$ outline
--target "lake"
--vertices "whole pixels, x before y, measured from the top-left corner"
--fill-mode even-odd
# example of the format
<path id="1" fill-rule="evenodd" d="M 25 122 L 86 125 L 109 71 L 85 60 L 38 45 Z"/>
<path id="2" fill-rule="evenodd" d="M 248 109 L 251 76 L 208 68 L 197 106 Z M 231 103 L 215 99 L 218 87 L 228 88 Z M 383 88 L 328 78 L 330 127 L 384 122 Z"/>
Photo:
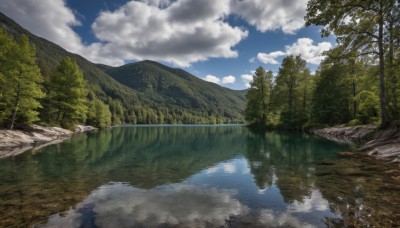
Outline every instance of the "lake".
<path id="1" fill-rule="evenodd" d="M 30 226 L 39 227 L 236 227 L 301 227 L 390 226 L 399 225 L 400 217 L 400 180 L 398 170 L 368 159 L 339 159 L 335 153 L 355 149 L 350 145 L 336 143 L 308 134 L 280 132 L 253 132 L 240 125 L 204 126 L 178 126 L 123 126 L 110 128 L 102 131 L 76 135 L 62 143 L 35 150 L 31 150 L 19 156 L 0 160 L 0 227 Z"/>

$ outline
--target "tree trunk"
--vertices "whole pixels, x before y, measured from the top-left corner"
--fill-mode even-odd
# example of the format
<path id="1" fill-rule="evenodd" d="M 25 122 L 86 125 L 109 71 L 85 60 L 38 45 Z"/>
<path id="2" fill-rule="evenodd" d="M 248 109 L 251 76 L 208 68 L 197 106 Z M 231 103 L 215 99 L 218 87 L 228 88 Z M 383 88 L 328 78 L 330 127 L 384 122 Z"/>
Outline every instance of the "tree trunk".
<path id="1" fill-rule="evenodd" d="M 393 18 L 392 18 L 389 23 L 389 51 L 388 55 L 389 61 L 389 76 L 391 84 L 391 89 L 390 87 L 391 95 L 389 99 L 393 99 L 393 108 L 392 106 L 393 112 L 393 117 L 396 119 L 400 118 L 399 117 L 398 113 L 397 96 L 397 88 L 398 90 L 397 79 L 395 74 L 394 63 L 394 25 Z"/>
<path id="2" fill-rule="evenodd" d="M 18 111 L 18 107 L 20 102 L 20 92 L 21 88 L 20 88 L 21 86 L 19 81 L 18 83 L 16 93 L 15 101 L 12 113 L 12 115 L 9 129 L 12 130 L 14 127 L 14 125 L 16 117 Z M 22 74 L 20 74 L 20 79 L 22 76 Z"/>
<path id="3" fill-rule="evenodd" d="M 63 113 L 60 109 L 57 116 L 57 121 L 60 122 L 61 120 L 61 118 Z"/>
<path id="4" fill-rule="evenodd" d="M 378 39 L 379 59 L 379 65 L 380 87 L 380 95 L 381 117 L 381 128 L 384 128 L 388 126 L 390 122 L 389 116 L 388 115 L 386 99 L 385 84 L 385 66 L 384 60 L 383 33 L 384 21 L 383 4 L 381 0 L 380 2 L 379 15 L 378 21 L 379 25 Z"/>
<path id="5" fill-rule="evenodd" d="M 18 108 L 20 100 L 20 98 L 19 91 L 18 91 L 16 97 L 15 103 L 14 104 L 14 108 L 13 108 L 11 120 L 9 129 L 12 130 L 14 126 L 15 121 L 17 112 L 18 112 Z M 18 84 L 18 90 L 20 86 Z"/>
<path id="6" fill-rule="evenodd" d="M 353 88 L 353 117 L 355 120 L 357 113 L 357 100 L 355 99 L 356 97 L 356 86 L 355 79 L 353 78 L 352 86 Z M 354 77 L 354 73 L 353 76 Z"/>
<path id="7" fill-rule="evenodd" d="M 262 99 L 262 124 L 265 125 L 266 121 L 266 117 L 265 112 L 266 114 L 266 109 L 265 92 L 265 81 L 263 77 L 262 79 L 262 83 L 261 87 Z M 265 75 L 261 76 L 264 77 L 264 76 Z"/>
<path id="8" fill-rule="evenodd" d="M 305 86 L 303 94 L 303 111 L 305 115 L 306 107 L 306 98 L 307 86 Z"/>

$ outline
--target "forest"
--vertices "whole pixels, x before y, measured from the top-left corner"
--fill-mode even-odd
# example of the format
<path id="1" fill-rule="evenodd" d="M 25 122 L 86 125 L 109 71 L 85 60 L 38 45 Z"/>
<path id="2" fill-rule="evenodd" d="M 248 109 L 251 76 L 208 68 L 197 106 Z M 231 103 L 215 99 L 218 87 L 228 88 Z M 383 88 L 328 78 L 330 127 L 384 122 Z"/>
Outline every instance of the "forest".
<path id="1" fill-rule="evenodd" d="M 74 129 L 77 124 L 88 124 L 99 128 L 126 123 L 133 124 L 213 124 L 237 122 L 242 122 L 239 115 L 232 113 L 229 117 L 219 114 L 217 110 L 207 110 L 203 109 L 197 110 L 181 107 L 168 107 L 167 103 L 158 106 L 146 97 L 146 104 L 142 105 L 136 94 L 130 91 L 125 92 L 130 96 L 123 96 L 124 90 L 112 87 L 114 85 L 108 82 L 108 87 L 102 88 L 95 84 L 90 76 L 84 74 L 83 70 L 79 66 L 79 60 L 66 55 L 53 68 L 45 58 L 37 58 L 36 46 L 31 43 L 27 35 L 22 35 L 16 40 L 3 29 L 0 29 L 0 44 L 2 48 L 0 54 L 0 127 L 9 129 L 24 128 L 33 122 L 45 126 L 60 126 L 67 129 Z M 114 97 L 105 95 L 105 88 L 109 93 Z M 94 80 L 98 81 L 102 79 L 98 77 Z M 224 112 L 229 114 L 229 109 Z M 148 97 L 154 96 L 151 93 Z"/>
<path id="2" fill-rule="evenodd" d="M 354 125 L 369 124 L 375 124 L 385 128 L 398 123 L 400 117 L 399 112 L 400 93 L 399 89 L 400 69 L 400 12 L 399 3 L 393 0 L 385 1 L 326 1 L 310 0 L 307 6 L 306 25 L 324 26 L 321 30 L 321 36 L 325 37 L 335 35 L 337 43 L 336 47 L 324 53 L 325 58 L 314 75 L 310 72 L 305 61 L 299 56 L 288 56 L 284 58 L 277 74 L 260 67 L 255 71 L 254 79 L 246 96 L 248 101 L 244 117 L 250 126 L 258 128 L 273 128 L 299 130 L 318 128 L 342 124 Z"/>

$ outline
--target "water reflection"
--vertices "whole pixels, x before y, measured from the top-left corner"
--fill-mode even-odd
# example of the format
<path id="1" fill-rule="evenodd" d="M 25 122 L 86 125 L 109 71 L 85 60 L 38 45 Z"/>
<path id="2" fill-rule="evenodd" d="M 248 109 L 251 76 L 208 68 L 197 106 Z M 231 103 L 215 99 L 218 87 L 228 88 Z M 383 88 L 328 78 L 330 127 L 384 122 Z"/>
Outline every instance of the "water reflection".
<path id="1" fill-rule="evenodd" d="M 0 226 L 28 226 L 35 224 L 46 227 L 108 227 L 113 226 L 128 227 L 137 226 L 216 227 L 220 226 L 319 227 L 323 226 L 366 225 L 374 224 L 370 214 L 386 214 L 385 221 L 394 220 L 398 215 L 389 215 L 400 208 L 395 202 L 397 184 L 386 188 L 378 187 L 384 180 L 380 166 L 357 160 L 363 172 L 354 170 L 354 161 L 348 162 L 336 160 L 336 152 L 349 150 L 349 146 L 336 144 L 310 135 L 270 132 L 251 132 L 240 126 L 201 126 L 133 127 L 128 126 L 108 129 L 101 132 L 77 135 L 61 144 L 49 146 L 39 151 L 31 151 L 15 158 L 0 160 Z M 374 200 L 385 203 L 373 204 Z M 383 194 L 374 195 L 376 191 Z"/>
<path id="2" fill-rule="evenodd" d="M 243 140 L 245 132 L 241 130 L 242 126 L 222 127 L 204 127 L 200 126 L 192 127 L 132 127 L 128 126 L 108 129 L 101 132 L 77 135 L 63 143 L 49 146 L 38 151 L 31 151 L 16 157 L 0 160 L 0 227 L 17 225 L 25 226 L 46 220 L 49 215 L 67 210 L 83 200 L 94 189 L 103 184 L 111 182 L 128 182 L 138 188 L 150 189 L 160 185 L 171 183 L 178 183 L 201 170 L 212 165 L 240 154 L 244 149 Z"/>
<path id="3" fill-rule="evenodd" d="M 274 176 L 278 176 L 276 183 L 286 203 L 295 200 L 300 201 L 306 196 L 310 196 L 313 188 L 314 188 L 315 178 L 314 174 L 315 168 L 314 162 L 325 159 L 336 159 L 335 151 L 346 150 L 348 146 L 342 145 L 338 145 L 331 142 L 320 139 L 310 135 L 302 135 L 291 133 L 261 132 L 255 132 L 247 135 L 247 151 L 246 156 L 250 164 L 250 168 L 251 172 L 254 176 L 255 182 L 261 190 L 273 184 Z"/>
<path id="4" fill-rule="evenodd" d="M 249 209 L 234 198 L 235 190 L 220 190 L 216 188 L 202 188 L 193 185 L 179 184 L 166 185 L 149 190 L 135 188 L 128 184 L 120 183 L 112 183 L 114 184 L 105 185 L 92 192 L 76 209 L 69 212 L 63 218 L 57 215 L 50 217 L 48 223 L 44 227 L 56 226 L 62 224 L 77 227 L 84 225 L 82 220 L 85 218 L 86 214 L 96 214 L 96 219 L 92 222 L 95 224 L 85 224 L 91 226 L 95 225 L 99 227 L 131 227 L 136 226 L 153 227 L 163 224 L 171 226 L 194 227 L 203 227 L 209 224 L 224 224 L 225 218 L 230 214 L 244 214 Z M 91 207 L 90 211 L 86 210 L 83 214 L 81 209 Z"/>

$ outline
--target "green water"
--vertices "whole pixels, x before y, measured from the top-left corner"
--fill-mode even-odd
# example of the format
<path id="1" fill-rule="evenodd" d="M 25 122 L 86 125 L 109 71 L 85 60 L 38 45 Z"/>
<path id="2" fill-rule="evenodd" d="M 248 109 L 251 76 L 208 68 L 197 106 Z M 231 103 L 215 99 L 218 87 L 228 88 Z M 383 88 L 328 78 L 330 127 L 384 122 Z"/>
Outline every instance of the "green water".
<path id="1" fill-rule="evenodd" d="M 398 171 L 389 166 L 383 166 L 369 160 L 337 159 L 336 152 L 351 150 L 348 145 L 334 143 L 312 135 L 276 132 L 252 132 L 239 125 L 220 126 L 129 126 L 117 127 L 98 132 L 77 135 L 59 144 L 27 152 L 19 156 L 0 160 L 0 227 L 184 227 L 292 227 L 395 226 L 400 222 L 399 210 L 400 180 Z"/>

